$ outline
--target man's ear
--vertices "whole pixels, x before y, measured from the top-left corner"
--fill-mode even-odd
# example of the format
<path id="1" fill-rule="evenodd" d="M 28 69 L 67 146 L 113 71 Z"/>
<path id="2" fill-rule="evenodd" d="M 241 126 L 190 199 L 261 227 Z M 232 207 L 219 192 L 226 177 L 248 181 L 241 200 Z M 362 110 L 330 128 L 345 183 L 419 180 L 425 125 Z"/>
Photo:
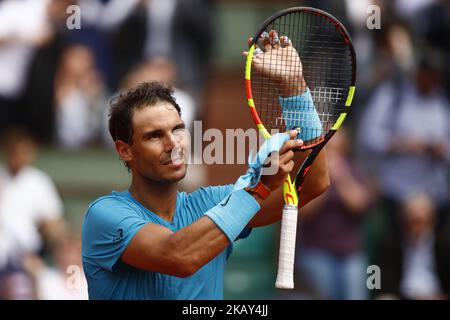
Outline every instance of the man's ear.
<path id="1" fill-rule="evenodd" d="M 127 143 L 121 140 L 116 140 L 115 142 L 115 146 L 116 150 L 119 155 L 120 159 L 123 161 L 129 162 L 129 161 L 133 160 L 133 155 L 131 150 L 131 146 Z"/>

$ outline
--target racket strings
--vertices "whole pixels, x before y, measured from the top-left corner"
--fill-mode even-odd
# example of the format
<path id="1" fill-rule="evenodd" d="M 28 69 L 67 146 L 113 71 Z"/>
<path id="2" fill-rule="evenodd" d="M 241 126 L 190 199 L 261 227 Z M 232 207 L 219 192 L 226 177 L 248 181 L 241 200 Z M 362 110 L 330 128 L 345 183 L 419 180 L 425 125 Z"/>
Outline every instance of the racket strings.
<path id="1" fill-rule="evenodd" d="M 262 50 L 262 68 L 276 70 L 268 74 L 252 70 L 252 89 L 257 111 L 261 120 L 268 131 L 284 131 L 291 125 L 301 123 L 308 137 L 315 137 L 309 141 L 305 141 L 305 146 L 314 144 L 321 140 L 330 131 L 340 114 L 345 111 L 345 104 L 352 77 L 351 59 L 351 52 L 339 30 L 325 17 L 306 12 L 296 12 L 281 16 L 268 25 L 265 31 L 269 33 L 272 29 L 278 33 L 278 37 L 287 36 L 293 44 L 291 48 L 279 46 L 277 50 L 271 48 Z M 280 74 L 287 74 L 296 79 L 303 76 L 312 97 L 312 103 L 303 100 L 301 105 L 282 109 L 280 102 L 280 97 L 286 97 L 295 96 L 305 91 L 304 85 L 301 81 L 291 82 L 286 90 L 280 92 Z M 314 107 L 320 120 L 321 128 L 317 128 L 311 118 L 311 111 Z M 298 69 L 298 62 L 302 64 Z"/>

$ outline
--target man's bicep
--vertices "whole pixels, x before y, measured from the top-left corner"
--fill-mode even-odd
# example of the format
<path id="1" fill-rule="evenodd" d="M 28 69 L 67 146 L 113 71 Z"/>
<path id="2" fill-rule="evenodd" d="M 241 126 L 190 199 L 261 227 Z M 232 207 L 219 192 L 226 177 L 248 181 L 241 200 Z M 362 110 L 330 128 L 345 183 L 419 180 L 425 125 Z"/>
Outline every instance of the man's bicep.
<path id="1" fill-rule="evenodd" d="M 46 219 L 40 222 L 39 226 L 39 230 L 43 237 L 45 241 L 49 242 L 50 246 L 55 244 L 66 236 L 67 236 L 68 231 L 67 227 L 66 222 L 63 218 L 56 218 L 54 219 Z"/>
<path id="2" fill-rule="evenodd" d="M 169 238 L 173 233 L 172 231 L 160 225 L 149 223 L 141 228 L 133 237 L 125 249 L 121 257 L 121 261 L 133 267 L 149 271 L 165 273 L 172 273 L 173 263 L 170 258 Z"/>

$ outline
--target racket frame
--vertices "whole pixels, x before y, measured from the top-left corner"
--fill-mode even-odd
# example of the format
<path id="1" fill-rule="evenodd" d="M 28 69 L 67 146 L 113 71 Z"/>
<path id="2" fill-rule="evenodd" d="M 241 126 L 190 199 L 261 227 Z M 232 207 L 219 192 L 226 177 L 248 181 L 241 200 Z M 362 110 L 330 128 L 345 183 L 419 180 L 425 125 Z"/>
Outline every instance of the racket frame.
<path id="1" fill-rule="evenodd" d="M 347 117 L 348 111 L 352 103 L 356 84 L 356 54 L 349 34 L 345 27 L 332 15 L 322 10 L 309 7 L 294 7 L 282 10 L 269 17 L 261 26 L 254 36 L 249 49 L 246 61 L 245 70 L 245 82 L 247 101 L 252 118 L 263 137 L 268 140 L 271 136 L 258 115 L 253 98 L 251 80 L 252 60 L 258 39 L 270 24 L 277 19 L 284 15 L 296 12 L 303 12 L 325 17 L 333 24 L 340 33 L 349 47 L 352 61 L 352 76 L 347 97 L 345 104 L 346 110 L 340 114 L 330 130 L 324 137 L 313 144 L 306 146 L 302 146 L 294 151 L 299 151 L 312 150 L 300 167 L 293 183 L 289 174 L 283 184 L 283 198 L 284 202 L 281 226 L 279 259 L 277 277 L 275 287 L 283 289 L 294 289 L 294 283 L 293 275 L 294 271 L 295 249 L 299 196 L 303 183 L 314 161 L 324 146 L 329 141 L 339 128 Z"/>

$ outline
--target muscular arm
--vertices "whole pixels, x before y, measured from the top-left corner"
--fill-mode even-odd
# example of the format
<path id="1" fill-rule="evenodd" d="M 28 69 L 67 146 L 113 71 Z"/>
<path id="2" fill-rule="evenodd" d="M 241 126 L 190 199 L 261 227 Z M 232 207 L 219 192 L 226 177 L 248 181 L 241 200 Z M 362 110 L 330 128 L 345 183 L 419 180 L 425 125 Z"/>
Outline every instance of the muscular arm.
<path id="1" fill-rule="evenodd" d="M 43 237 L 45 242 L 52 248 L 59 242 L 67 236 L 68 232 L 68 227 L 64 219 L 60 218 L 55 219 L 47 219 L 41 222 L 39 226 L 39 230 Z"/>
<path id="2" fill-rule="evenodd" d="M 330 180 L 328 172 L 328 165 L 325 147 L 318 155 L 313 164 L 310 171 L 306 177 L 300 194 L 299 195 L 299 207 L 302 207 L 320 195 L 327 190 L 330 184 Z M 300 165 L 310 152 L 310 151 L 301 153 L 296 163 L 300 163 Z"/>
<path id="3" fill-rule="evenodd" d="M 204 216 L 192 224 L 176 232 L 174 232 L 160 225 L 149 223 L 144 226 L 131 240 L 120 259 L 125 263 L 139 269 L 173 275 L 180 277 L 189 277 L 230 245 L 230 241 L 223 231 L 208 217 Z M 253 195 L 260 205 L 264 202 L 257 195 Z"/>
<path id="4" fill-rule="evenodd" d="M 236 190 L 214 207 L 205 212 L 205 216 L 188 226 L 174 233 L 168 229 L 159 225 L 151 224 L 144 225 L 132 238 L 121 257 L 122 261 L 136 268 L 184 277 L 191 275 L 229 246 L 230 242 L 235 240 L 239 234 L 261 208 L 264 200 L 254 193 L 249 194 L 243 190 Z M 268 185 L 273 189 L 277 189 L 282 185 L 285 175 L 289 173 L 295 165 L 292 159 L 294 155 L 293 149 L 302 145 L 303 141 L 292 140 L 298 134 L 297 130 L 291 130 L 287 134 L 291 140 L 286 140 L 278 152 L 272 152 L 271 164 L 276 168 L 276 174 L 270 176 Z"/>

